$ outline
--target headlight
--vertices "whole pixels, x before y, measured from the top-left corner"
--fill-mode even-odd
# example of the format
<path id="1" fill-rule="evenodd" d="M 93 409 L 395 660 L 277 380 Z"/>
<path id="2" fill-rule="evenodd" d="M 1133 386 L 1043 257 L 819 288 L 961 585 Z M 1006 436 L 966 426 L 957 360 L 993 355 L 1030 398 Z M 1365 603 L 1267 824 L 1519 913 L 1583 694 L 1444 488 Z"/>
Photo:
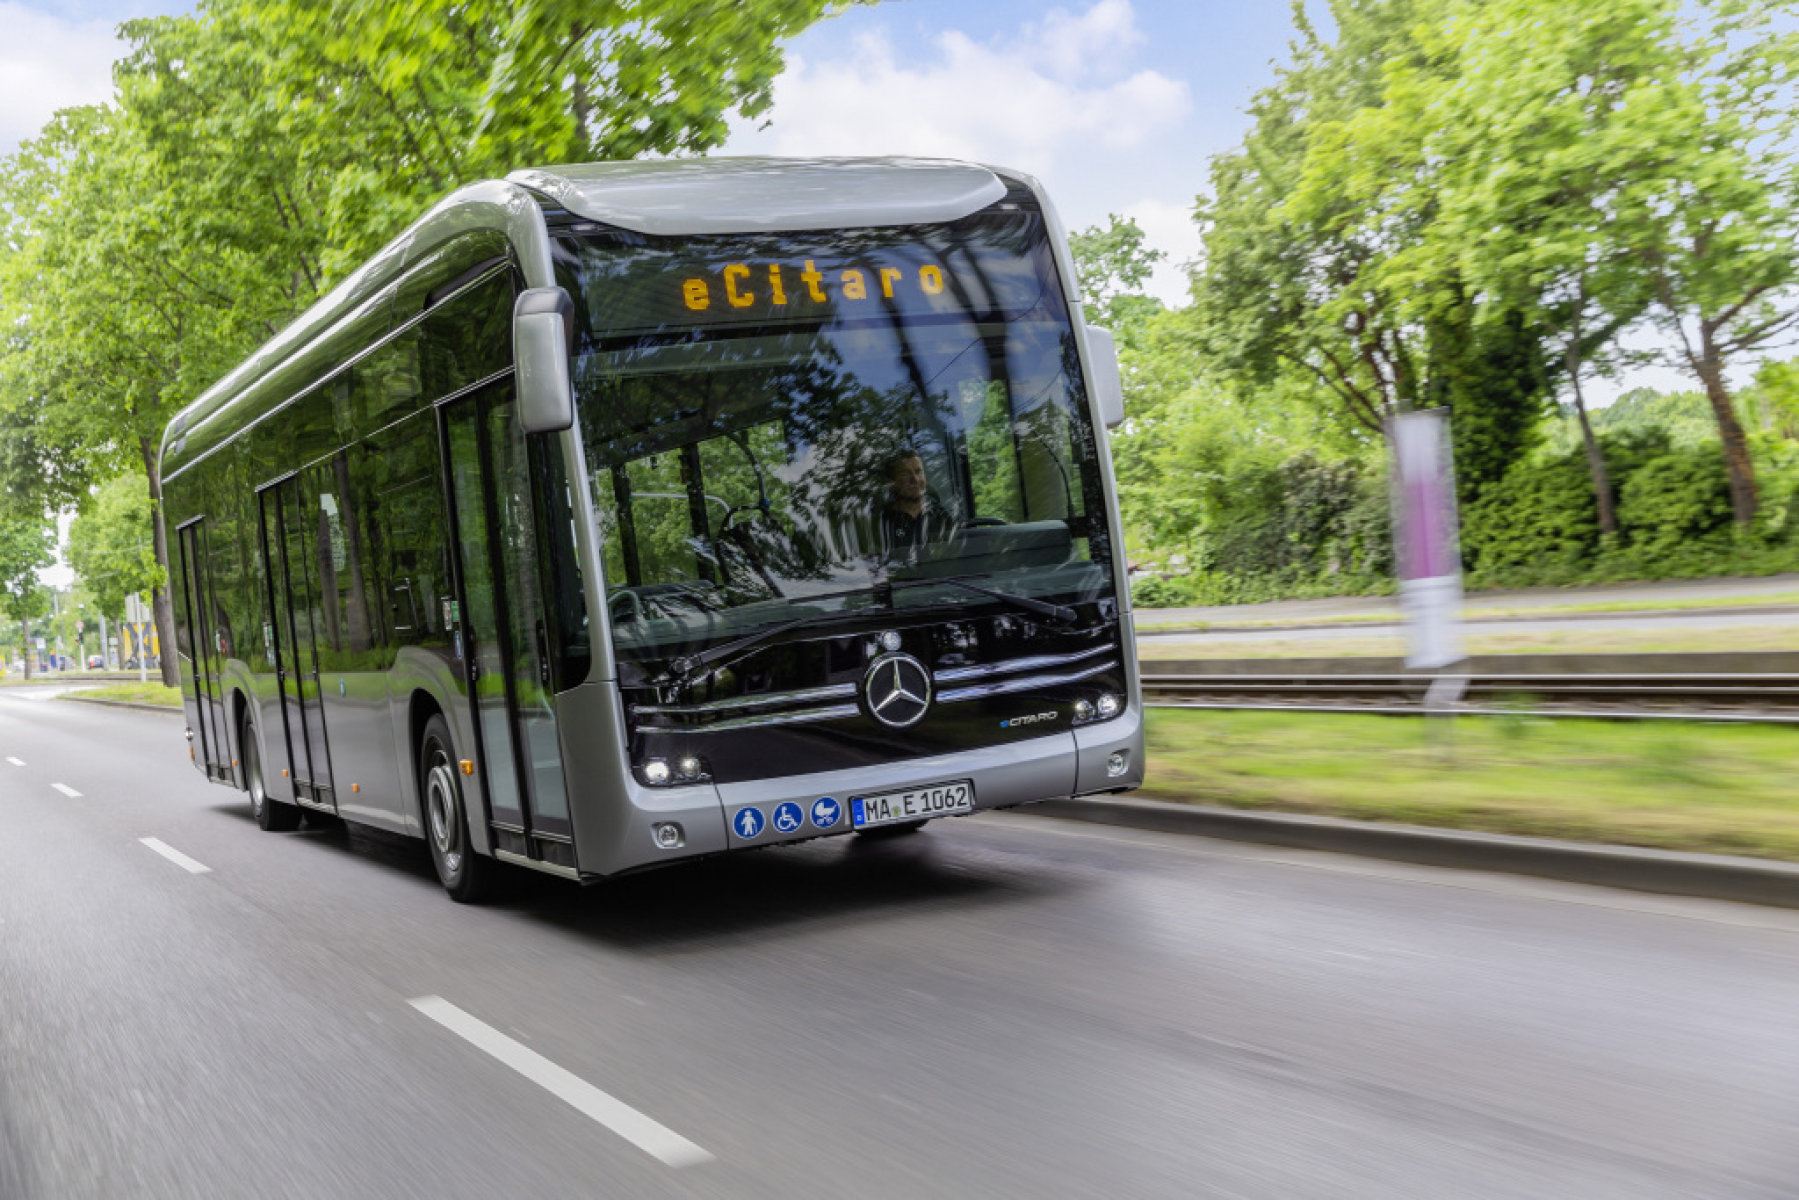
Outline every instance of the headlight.
<path id="1" fill-rule="evenodd" d="M 1123 708 L 1122 698 L 1113 694 L 1104 694 L 1097 700 L 1097 714 L 1100 719 L 1108 719 L 1117 715 Z"/>
<path id="2" fill-rule="evenodd" d="M 671 771 L 668 763 L 661 759 L 652 759 L 645 762 L 642 767 L 642 773 L 647 782 L 653 785 L 664 785 L 668 783 L 671 777 Z"/>

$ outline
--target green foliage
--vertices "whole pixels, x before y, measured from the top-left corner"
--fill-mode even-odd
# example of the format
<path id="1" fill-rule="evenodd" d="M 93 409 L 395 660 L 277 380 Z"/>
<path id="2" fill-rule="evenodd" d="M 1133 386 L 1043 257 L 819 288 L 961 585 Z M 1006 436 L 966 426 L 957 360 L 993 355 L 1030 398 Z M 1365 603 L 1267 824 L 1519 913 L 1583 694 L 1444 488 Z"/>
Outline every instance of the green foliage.
<path id="1" fill-rule="evenodd" d="M 37 572 L 55 561 L 55 527 L 43 518 L 0 515 L 0 612 L 15 622 L 27 622 L 43 614 L 49 607 L 47 591 L 37 581 Z"/>
<path id="2" fill-rule="evenodd" d="M 1592 507 L 1583 449 L 1577 444 L 1544 453 L 1514 467 L 1500 484 L 1463 510 L 1462 552 L 1472 587 L 1497 587 L 1730 574 L 1761 574 L 1799 569 L 1795 496 L 1799 491 L 1799 444 L 1768 436 L 1753 442 L 1770 500 L 1756 529 L 1746 535 L 1736 529 L 1718 439 L 1682 444 L 1664 427 L 1642 422 L 1621 422 L 1598 436 L 1611 476 L 1619 488 L 1619 535 L 1602 537 Z M 1639 397 L 1639 408 L 1655 410 L 1654 397 Z"/>
<path id="3" fill-rule="evenodd" d="M 1300 28 L 1292 60 L 1250 106 L 1254 125 L 1241 150 L 1217 157 L 1211 167 L 1211 195 L 1199 208 L 1205 251 L 1191 314 L 1209 356 L 1235 385 L 1246 390 L 1300 380 L 1333 417 L 1379 436 L 1386 416 L 1404 407 L 1449 406 L 1455 416 L 1460 484 L 1469 497 L 1532 448 L 1555 368 L 1542 355 L 1543 315 L 1524 296 L 1473 286 L 1456 240 L 1439 232 L 1450 173 L 1433 143 L 1443 120 L 1438 98 L 1455 85 L 1458 62 L 1430 32 L 1455 13 L 1453 0 L 1338 0 L 1329 7 L 1337 35 L 1328 41 L 1295 9 Z"/>
<path id="4" fill-rule="evenodd" d="M 1651 554 L 1664 554 L 1726 528 L 1731 520 L 1730 498 L 1719 449 L 1715 444 L 1657 457 L 1642 464 L 1624 480 L 1620 498 L 1620 526 L 1632 544 Z"/>
<path id="5" fill-rule="evenodd" d="M 91 591 L 98 610 L 115 619 L 123 612 L 127 595 L 146 593 L 167 582 L 153 552 L 152 507 L 143 477 L 127 473 L 99 487 L 88 504 L 69 529 L 68 563 Z"/>
<path id="6" fill-rule="evenodd" d="M 126 21 L 116 104 L 62 112 L 0 169 L 0 489 L 52 508 L 79 503 L 95 482 L 132 468 L 143 470 L 148 499 L 160 500 L 157 447 L 170 418 L 454 187 L 533 164 L 706 151 L 724 139 L 730 114 L 754 117 L 766 110 L 784 39 L 842 6 L 842 0 L 324 0 L 202 0 L 190 14 Z M 155 600 L 161 638 L 172 639 L 166 590 Z"/>
<path id="7" fill-rule="evenodd" d="M 1128 344 L 1133 343 L 1148 319 L 1163 308 L 1160 302 L 1141 293 L 1157 262 L 1166 258 L 1165 252 L 1145 247 L 1143 232 L 1134 220 L 1110 214 L 1108 227 L 1093 226 L 1069 236 L 1070 248 L 1080 282 L 1081 294 L 1087 321 L 1106 327 Z"/>

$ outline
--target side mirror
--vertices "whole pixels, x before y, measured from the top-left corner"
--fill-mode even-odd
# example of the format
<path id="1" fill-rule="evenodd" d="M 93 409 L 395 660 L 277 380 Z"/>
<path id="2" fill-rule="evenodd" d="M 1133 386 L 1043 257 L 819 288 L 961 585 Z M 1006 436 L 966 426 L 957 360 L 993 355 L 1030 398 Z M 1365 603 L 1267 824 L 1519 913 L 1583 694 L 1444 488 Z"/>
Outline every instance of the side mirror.
<path id="1" fill-rule="evenodd" d="M 1085 329 L 1091 378 L 1096 392 L 1095 399 L 1097 410 L 1106 429 L 1116 428 L 1125 418 L 1123 387 L 1115 340 L 1110 330 L 1094 325 L 1087 325 Z"/>
<path id="2" fill-rule="evenodd" d="M 575 422 L 569 361 L 574 347 L 574 305 L 568 294 L 561 287 L 526 288 L 514 303 L 513 336 L 520 423 L 527 433 L 546 433 L 568 430 Z"/>

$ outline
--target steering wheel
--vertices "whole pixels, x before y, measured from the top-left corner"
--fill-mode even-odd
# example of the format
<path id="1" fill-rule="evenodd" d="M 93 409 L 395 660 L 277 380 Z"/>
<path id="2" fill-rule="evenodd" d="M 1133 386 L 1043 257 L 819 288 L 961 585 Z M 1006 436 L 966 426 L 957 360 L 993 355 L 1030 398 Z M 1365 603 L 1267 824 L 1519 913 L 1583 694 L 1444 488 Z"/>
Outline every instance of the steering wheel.
<path id="1" fill-rule="evenodd" d="M 644 619 L 643 606 L 640 598 L 634 591 L 622 590 L 613 595 L 609 602 L 609 613 L 614 624 L 624 624 Z"/>

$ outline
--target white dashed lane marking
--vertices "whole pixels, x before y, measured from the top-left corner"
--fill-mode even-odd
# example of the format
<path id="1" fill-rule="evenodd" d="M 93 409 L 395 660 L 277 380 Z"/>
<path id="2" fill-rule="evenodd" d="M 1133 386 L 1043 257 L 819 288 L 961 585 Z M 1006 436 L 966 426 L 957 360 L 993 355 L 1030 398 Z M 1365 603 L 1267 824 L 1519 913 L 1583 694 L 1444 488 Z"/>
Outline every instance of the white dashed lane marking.
<path id="1" fill-rule="evenodd" d="M 50 785 L 56 790 L 68 797 L 75 798 L 80 798 L 83 794 L 64 783 L 56 782 Z"/>
<path id="2" fill-rule="evenodd" d="M 210 868 L 153 837 L 139 839 L 142 844 L 160 855 L 191 873 L 208 873 Z"/>
<path id="3" fill-rule="evenodd" d="M 711 1161 L 714 1157 L 702 1148 L 439 997 L 425 996 L 408 1001 L 414 1008 L 670 1167 L 686 1167 Z"/>
<path id="4" fill-rule="evenodd" d="M 22 767 L 26 765 L 23 760 L 16 757 L 8 756 L 6 760 L 9 763 L 17 767 Z"/>

